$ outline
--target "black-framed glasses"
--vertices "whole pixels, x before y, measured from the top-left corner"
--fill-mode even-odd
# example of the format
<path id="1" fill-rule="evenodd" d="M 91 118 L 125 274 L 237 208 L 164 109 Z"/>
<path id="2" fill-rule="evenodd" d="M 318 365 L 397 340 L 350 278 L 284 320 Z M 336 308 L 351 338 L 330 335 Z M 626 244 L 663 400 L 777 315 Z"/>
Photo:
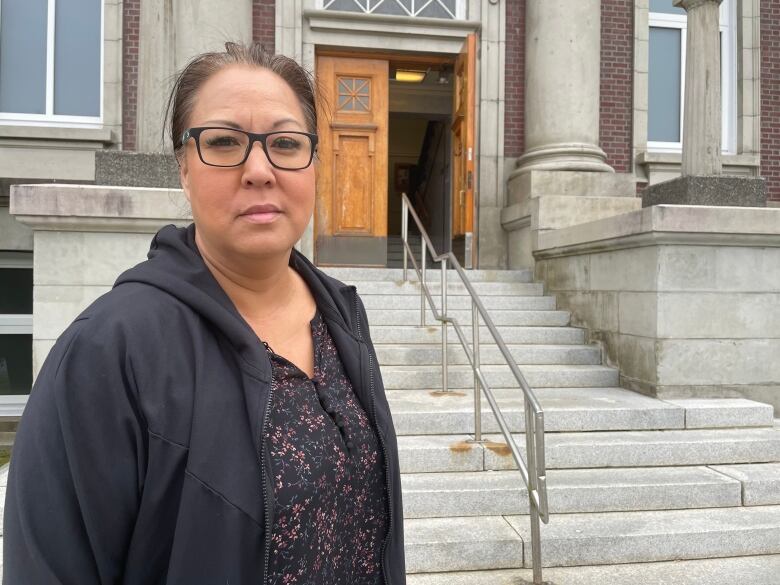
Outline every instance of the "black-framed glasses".
<path id="1" fill-rule="evenodd" d="M 294 131 L 281 131 L 266 133 L 253 133 L 232 128 L 218 127 L 194 127 L 188 129 L 183 133 L 181 141 L 183 147 L 191 137 L 195 140 L 197 151 L 202 162 L 207 165 L 219 167 L 231 167 L 240 166 L 247 160 L 254 142 L 259 141 L 272 167 L 283 170 L 301 170 L 307 168 L 312 162 L 318 139 L 316 134 Z"/>

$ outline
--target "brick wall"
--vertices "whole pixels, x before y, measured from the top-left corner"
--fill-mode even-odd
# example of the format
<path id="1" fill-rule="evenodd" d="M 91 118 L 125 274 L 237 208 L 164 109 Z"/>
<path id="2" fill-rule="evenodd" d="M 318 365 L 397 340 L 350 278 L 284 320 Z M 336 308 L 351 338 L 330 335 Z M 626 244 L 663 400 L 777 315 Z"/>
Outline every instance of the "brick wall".
<path id="1" fill-rule="evenodd" d="M 780 202 L 780 3 L 773 1 L 762 1 L 760 15 L 761 77 L 761 175 L 767 179 L 767 199 Z"/>
<path id="2" fill-rule="evenodd" d="M 508 0 L 506 8 L 506 24 L 505 75 L 505 157 L 517 157 L 522 154 L 524 147 L 524 79 L 525 37 L 525 0 Z"/>
<path id="3" fill-rule="evenodd" d="M 633 23 L 634 19 L 633 2 L 626 0 L 602 0 L 601 29 L 600 122 L 600 145 L 607 155 L 607 162 L 618 172 L 629 172 L 631 168 L 633 104 L 633 52 L 634 38 Z"/>
<path id="4" fill-rule="evenodd" d="M 123 70 L 122 107 L 122 146 L 124 150 L 135 150 L 136 144 L 137 87 L 138 69 L 140 10 L 140 0 L 123 0 L 123 49 L 122 66 Z"/>
<path id="5" fill-rule="evenodd" d="M 265 49 L 271 51 L 275 51 L 275 0 L 253 0 L 253 40 L 260 42 L 264 45 Z"/>

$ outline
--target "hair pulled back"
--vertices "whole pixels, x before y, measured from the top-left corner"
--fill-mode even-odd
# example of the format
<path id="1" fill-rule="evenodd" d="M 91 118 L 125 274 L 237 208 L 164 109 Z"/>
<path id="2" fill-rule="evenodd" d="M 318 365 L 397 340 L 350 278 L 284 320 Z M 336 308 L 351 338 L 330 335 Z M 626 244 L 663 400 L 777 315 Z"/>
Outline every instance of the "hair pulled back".
<path id="1" fill-rule="evenodd" d="M 290 87 L 298 98 L 304 115 L 307 130 L 312 133 L 317 132 L 317 116 L 314 89 L 315 85 L 311 74 L 291 58 L 265 51 L 261 44 L 254 42 L 247 45 L 234 42 L 226 42 L 224 52 L 207 52 L 194 57 L 177 76 L 170 94 L 166 110 L 166 123 L 174 153 L 178 158 L 182 148 L 181 137 L 188 126 L 199 88 L 213 75 L 226 67 L 234 65 L 246 65 L 266 69 L 280 76 Z"/>

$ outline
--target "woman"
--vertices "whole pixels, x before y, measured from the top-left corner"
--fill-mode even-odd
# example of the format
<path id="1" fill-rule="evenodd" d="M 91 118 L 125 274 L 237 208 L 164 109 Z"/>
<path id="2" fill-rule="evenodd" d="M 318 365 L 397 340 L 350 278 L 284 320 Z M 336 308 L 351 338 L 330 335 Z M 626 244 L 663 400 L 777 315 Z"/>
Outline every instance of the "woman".
<path id="1" fill-rule="evenodd" d="M 224 52 L 196 57 L 178 77 L 170 101 L 171 137 L 195 223 L 185 229 L 167 226 L 154 237 L 148 260 L 121 275 L 111 292 L 97 300 L 63 333 L 48 357 L 35 384 L 17 434 L 5 508 L 4 551 L 5 584 L 210 584 L 405 584 L 401 493 L 396 440 L 364 309 L 355 289 L 324 275 L 293 249 L 311 219 L 315 197 L 316 108 L 310 78 L 292 59 L 265 54 L 257 44 L 246 47 L 228 43 Z"/>

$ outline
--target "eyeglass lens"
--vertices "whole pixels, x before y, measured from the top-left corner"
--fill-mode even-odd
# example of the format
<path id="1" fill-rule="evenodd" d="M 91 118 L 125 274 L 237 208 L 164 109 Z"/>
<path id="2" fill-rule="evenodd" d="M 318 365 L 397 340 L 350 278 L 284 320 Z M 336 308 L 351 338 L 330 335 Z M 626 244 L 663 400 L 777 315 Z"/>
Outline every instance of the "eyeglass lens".
<path id="1" fill-rule="evenodd" d="M 231 166 L 240 164 L 244 159 L 247 149 L 249 138 L 244 132 L 212 128 L 203 130 L 200 135 L 200 153 L 204 163 L 219 166 Z M 268 135 L 266 139 L 266 153 L 273 165 L 286 169 L 299 169 L 307 166 L 311 160 L 312 152 L 312 145 L 311 140 L 307 135 L 295 133 L 277 132 Z"/>

